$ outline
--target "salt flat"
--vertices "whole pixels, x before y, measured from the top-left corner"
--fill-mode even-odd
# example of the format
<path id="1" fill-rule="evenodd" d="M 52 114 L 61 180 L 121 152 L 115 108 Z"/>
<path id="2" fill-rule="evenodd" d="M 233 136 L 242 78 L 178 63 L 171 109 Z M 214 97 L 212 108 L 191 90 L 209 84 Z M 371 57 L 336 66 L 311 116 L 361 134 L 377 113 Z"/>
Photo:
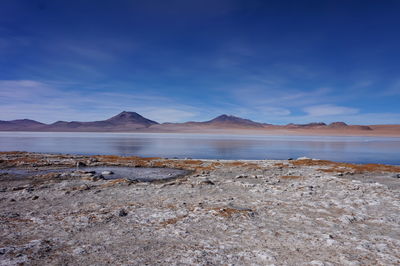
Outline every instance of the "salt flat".
<path id="1" fill-rule="evenodd" d="M 101 265 L 108 264 L 141 265 L 189 264 L 194 265 L 246 264 L 265 265 L 398 265 L 400 261 L 400 203 L 399 182 L 400 167 L 380 165 L 357 165 L 308 159 L 292 160 L 225 161 L 219 160 L 175 160 L 169 159 L 109 156 L 87 156 L 23 153 L 0 153 L 0 166 L 4 171 L 0 177 L 0 265 Z M 191 171 L 188 175 L 171 180 L 152 182 L 139 182 L 123 179 L 106 180 L 97 173 L 85 172 L 85 165 L 91 167 L 101 166 L 156 167 L 180 168 Z M 81 167 L 79 171 L 60 171 L 55 173 L 35 174 L 36 170 L 74 168 L 78 162 Z M 31 175 L 21 177 L 12 173 L 11 169 L 23 169 L 33 171 Z"/>

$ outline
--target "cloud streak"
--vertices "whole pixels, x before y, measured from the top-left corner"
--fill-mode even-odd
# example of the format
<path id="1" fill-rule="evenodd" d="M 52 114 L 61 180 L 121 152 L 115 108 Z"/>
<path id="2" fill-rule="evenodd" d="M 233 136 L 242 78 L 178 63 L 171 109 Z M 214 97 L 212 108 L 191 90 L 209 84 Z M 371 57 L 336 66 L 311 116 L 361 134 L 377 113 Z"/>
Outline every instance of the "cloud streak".
<path id="1" fill-rule="evenodd" d="M 46 83 L 42 82 L 27 80 L 9 80 L 7 81 L 0 81 L 0 120 L 7 120 L 25 118 L 29 118 L 48 123 L 54 122 L 59 119 L 68 121 L 75 120 L 83 121 L 102 120 L 124 110 L 138 112 L 146 116 L 159 122 L 179 122 L 194 117 L 198 114 L 198 110 L 192 106 L 180 104 L 168 97 L 148 94 L 128 93 L 120 93 L 98 92 L 94 91 L 90 93 L 70 90 L 65 91 L 61 88 L 54 87 Z"/>
<path id="2" fill-rule="evenodd" d="M 71 120 L 88 121 L 103 120 L 124 110 L 137 112 L 155 121 L 166 122 L 205 121 L 223 113 L 239 116 L 261 122 L 278 124 L 295 123 L 305 123 L 321 121 L 326 122 L 342 121 L 355 124 L 365 124 L 400 123 L 400 114 L 393 112 L 364 112 L 357 108 L 332 103 L 328 104 L 318 104 L 329 97 L 323 97 L 330 94 L 330 90 L 322 88 L 306 92 L 302 92 L 298 90 L 284 91 L 254 89 L 247 91 L 247 96 L 244 90 L 234 91 L 230 94 L 223 94 L 216 96 L 215 101 L 219 104 L 206 103 L 200 99 L 196 101 L 188 101 L 183 98 L 176 97 L 132 87 L 128 89 L 113 89 L 112 84 L 88 84 L 57 82 L 53 81 L 49 82 L 30 80 L 0 80 L 0 120 L 8 120 L 26 118 L 34 119 L 43 122 L 50 123 L 60 120 L 73 121 Z M 129 85 L 121 83 L 121 88 Z M 83 87 L 91 89 L 80 90 Z"/>
<path id="3" fill-rule="evenodd" d="M 354 108 L 347 107 L 334 105 L 332 104 L 328 104 L 324 105 L 319 105 L 307 107 L 303 109 L 309 116 L 316 117 L 332 116 L 343 115 L 351 115 L 356 114 L 360 111 L 358 109 Z"/>

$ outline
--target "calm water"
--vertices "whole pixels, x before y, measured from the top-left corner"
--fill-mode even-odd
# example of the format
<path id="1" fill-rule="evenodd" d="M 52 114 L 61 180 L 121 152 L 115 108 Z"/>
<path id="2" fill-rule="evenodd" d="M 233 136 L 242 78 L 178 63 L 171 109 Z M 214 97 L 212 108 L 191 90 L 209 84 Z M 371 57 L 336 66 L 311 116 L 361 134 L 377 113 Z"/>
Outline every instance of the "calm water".
<path id="1" fill-rule="evenodd" d="M 22 151 L 53 153 L 86 154 L 107 154 L 148 156 L 189 158 L 232 159 L 280 159 L 295 158 L 303 156 L 338 161 L 361 163 L 377 163 L 400 164 L 400 138 L 370 137 L 340 137 L 318 136 L 256 136 L 184 134 L 108 133 L 43 133 L 21 132 L 0 132 L 0 151 L 7 151 L 17 150 Z"/>

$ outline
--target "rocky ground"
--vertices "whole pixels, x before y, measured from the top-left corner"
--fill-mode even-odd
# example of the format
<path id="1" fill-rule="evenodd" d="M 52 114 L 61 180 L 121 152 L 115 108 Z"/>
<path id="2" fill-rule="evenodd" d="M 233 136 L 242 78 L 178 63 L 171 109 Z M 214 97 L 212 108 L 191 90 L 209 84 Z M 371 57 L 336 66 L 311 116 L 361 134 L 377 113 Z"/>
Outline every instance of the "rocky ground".
<path id="1" fill-rule="evenodd" d="M 309 159 L 274 161 L 268 160 L 250 161 L 182 160 L 131 157 L 58 155 L 11 152 L 0 154 L 0 209 L 0 265 L 170 265 L 252 265 L 400 265 L 400 167 L 379 165 L 356 165 Z M 84 170 L 86 166 L 168 167 L 189 170 L 187 175 L 164 181 L 146 182 L 124 179 L 107 180 L 105 175 Z M 80 171 L 64 170 L 43 173 L 42 170 L 74 168 L 78 163 Z M 30 170 L 30 174 L 17 174 L 16 169 Z"/>

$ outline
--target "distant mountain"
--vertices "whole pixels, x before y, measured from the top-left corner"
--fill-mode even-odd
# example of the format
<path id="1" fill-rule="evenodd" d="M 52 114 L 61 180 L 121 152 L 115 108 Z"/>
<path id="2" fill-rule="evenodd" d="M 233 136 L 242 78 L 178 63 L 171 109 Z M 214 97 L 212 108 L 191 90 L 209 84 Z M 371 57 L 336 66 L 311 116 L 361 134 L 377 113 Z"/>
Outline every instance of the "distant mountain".
<path id="1" fill-rule="evenodd" d="M 158 124 L 157 122 L 147 119 L 135 112 L 130 112 L 124 111 L 119 114 L 106 120 L 105 121 L 110 123 L 114 125 L 138 124 L 148 127 L 152 125 Z"/>
<path id="2" fill-rule="evenodd" d="M 193 132 L 191 133 L 199 132 L 213 131 L 212 132 L 223 130 L 248 129 L 263 129 L 266 124 L 258 123 L 251 120 L 229 115 L 224 114 L 207 121 L 199 122 L 192 121 L 181 123 L 165 123 L 157 125 L 154 125 L 149 128 L 152 132 Z"/>
<path id="3" fill-rule="evenodd" d="M 325 123 L 321 122 L 311 122 L 313 123 L 301 124 L 296 124 L 290 123 L 283 127 L 287 128 L 318 128 L 322 128 L 328 126 Z"/>
<path id="4" fill-rule="evenodd" d="M 82 122 L 74 121 L 70 122 L 62 121 L 58 121 L 49 125 L 28 119 L 8 121 L 0 121 L 0 130 L 5 131 L 52 131 L 50 132 L 56 131 L 60 132 L 65 131 L 70 132 L 76 131 L 80 132 L 87 131 L 94 132 L 133 131 L 138 129 L 147 128 L 158 123 L 143 117 L 137 113 L 124 111 L 119 114 L 106 120 L 90 122 Z"/>
<path id="5" fill-rule="evenodd" d="M 263 127 L 263 124 L 255 122 L 251 120 L 238 117 L 231 115 L 229 115 L 223 114 L 211 120 L 204 122 L 200 122 L 200 123 L 217 126 L 226 127 L 231 127 L 229 126 L 238 127 L 256 127 L 260 128 Z"/>
<path id="6" fill-rule="evenodd" d="M 263 124 L 255 122 L 251 120 L 238 117 L 230 115 L 223 114 L 213 119 L 206 121 L 200 122 L 196 122 L 192 121 L 183 123 L 165 123 L 161 125 L 153 126 L 151 127 L 164 130 L 176 130 L 174 129 L 183 130 L 191 130 L 196 129 L 194 130 L 209 129 L 221 129 L 244 128 L 263 128 Z"/>
<path id="7" fill-rule="evenodd" d="M 328 127 L 332 129 L 348 129 L 365 130 L 372 130 L 372 128 L 368 126 L 360 125 L 349 125 L 343 122 L 334 122 L 328 125 Z"/>
<path id="8" fill-rule="evenodd" d="M 330 124 L 329 123 L 328 127 L 333 128 L 344 128 L 348 127 L 348 124 L 347 124 L 343 122 L 334 122 Z"/>
<path id="9" fill-rule="evenodd" d="M 323 129 L 327 130 L 329 129 L 334 130 L 332 129 L 343 130 L 351 130 L 349 129 L 358 130 L 372 130 L 372 128 L 368 126 L 356 125 L 349 125 L 344 122 L 335 122 L 331 123 L 328 125 L 322 122 L 312 122 L 314 123 L 302 124 L 295 124 L 291 123 L 283 127 L 290 129 Z"/>
<path id="10" fill-rule="evenodd" d="M 157 122 L 147 119 L 135 112 L 130 112 L 124 111 L 119 114 L 106 120 L 90 122 L 80 122 L 74 121 L 70 122 L 60 121 L 54 123 L 48 126 L 49 131 L 127 131 L 145 128 L 149 127 L 152 125 L 158 124 Z"/>
<path id="11" fill-rule="evenodd" d="M 276 125 L 261 123 L 231 115 L 224 114 L 207 121 L 199 122 L 169 123 L 160 124 L 155 121 L 146 118 L 135 112 L 130 112 L 125 111 L 105 120 L 88 122 L 70 121 L 58 121 L 52 124 L 44 124 L 33 120 L 25 119 L 6 121 L 0 121 L 0 131 L 32 131 L 55 132 L 173 132 L 201 133 L 204 132 L 235 132 L 235 130 L 247 130 L 242 132 L 249 132 L 253 131 L 258 133 L 277 134 L 342 134 L 344 135 L 353 134 L 369 135 L 374 134 L 400 135 L 400 125 L 349 125 L 343 122 L 335 122 L 328 124 L 321 122 L 317 122 L 305 124 L 298 124 Z"/>
<path id="12" fill-rule="evenodd" d="M 47 125 L 33 120 L 27 119 L 17 119 L 19 120 L 4 121 L 0 121 L 0 130 L 8 131 L 19 130 L 22 128 L 40 129 L 41 128 Z"/>

